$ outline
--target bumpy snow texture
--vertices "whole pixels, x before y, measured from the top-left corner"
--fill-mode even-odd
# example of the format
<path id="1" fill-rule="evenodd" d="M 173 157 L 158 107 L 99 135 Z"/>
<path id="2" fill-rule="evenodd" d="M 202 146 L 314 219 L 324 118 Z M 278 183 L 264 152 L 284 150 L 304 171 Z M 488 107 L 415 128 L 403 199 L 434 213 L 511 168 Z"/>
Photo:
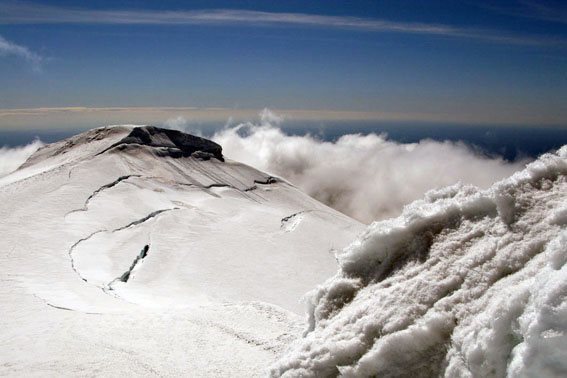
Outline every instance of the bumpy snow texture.
<path id="1" fill-rule="evenodd" d="M 310 324 L 306 336 L 294 344 L 271 368 L 272 376 L 421 377 L 499 377 L 503 376 L 524 377 L 567 376 L 567 213 L 567 146 L 555 153 L 545 155 L 522 171 L 484 191 L 468 186 L 459 185 L 428 193 L 425 199 L 407 206 L 400 218 L 374 223 L 353 243 L 337 256 L 340 266 L 338 274 L 308 295 Z"/>

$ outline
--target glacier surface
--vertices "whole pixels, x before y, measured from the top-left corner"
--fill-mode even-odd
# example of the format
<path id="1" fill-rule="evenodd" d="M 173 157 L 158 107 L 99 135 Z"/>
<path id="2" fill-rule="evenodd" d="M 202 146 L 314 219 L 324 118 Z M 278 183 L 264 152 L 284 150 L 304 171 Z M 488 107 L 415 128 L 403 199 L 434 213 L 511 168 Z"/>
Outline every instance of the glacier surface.
<path id="1" fill-rule="evenodd" d="M 0 376 L 77 376 L 262 376 L 286 345 L 301 335 L 304 307 L 300 300 L 304 293 L 338 269 L 332 250 L 344 248 L 365 226 L 317 202 L 286 181 L 223 157 L 220 146 L 210 141 L 167 130 L 148 127 L 118 126 L 96 129 L 38 149 L 17 171 L 0 178 L 0 234 L 3 248 L 0 257 Z"/>

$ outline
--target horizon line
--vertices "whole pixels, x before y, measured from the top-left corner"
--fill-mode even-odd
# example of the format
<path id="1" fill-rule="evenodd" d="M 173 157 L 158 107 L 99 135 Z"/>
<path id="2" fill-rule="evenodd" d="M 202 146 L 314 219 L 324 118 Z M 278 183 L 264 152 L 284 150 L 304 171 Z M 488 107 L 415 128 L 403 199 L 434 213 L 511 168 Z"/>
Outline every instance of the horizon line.
<path id="1" fill-rule="evenodd" d="M 486 125 L 501 126 L 530 126 L 567 128 L 567 120 L 528 114 L 522 117 L 510 118 L 508 114 L 480 114 L 475 113 L 458 115 L 446 113 L 368 111 L 316 109 L 246 108 L 205 107 L 152 106 L 107 107 L 67 106 L 69 107 L 60 107 L 0 108 L 0 130 L 24 130 L 50 128 L 68 129 L 74 127 L 84 127 L 90 125 L 129 124 L 160 124 L 177 119 L 181 119 L 189 124 L 208 123 L 228 123 L 255 121 L 260 119 L 263 111 L 269 110 L 281 117 L 286 122 L 309 121 L 357 121 L 432 124 L 430 123 L 478 126 Z"/>

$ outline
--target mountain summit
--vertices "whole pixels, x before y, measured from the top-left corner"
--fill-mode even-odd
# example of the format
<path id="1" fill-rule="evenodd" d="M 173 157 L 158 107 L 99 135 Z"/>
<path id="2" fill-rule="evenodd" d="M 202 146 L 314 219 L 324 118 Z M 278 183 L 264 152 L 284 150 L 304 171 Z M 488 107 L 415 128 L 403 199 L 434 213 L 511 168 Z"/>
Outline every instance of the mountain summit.
<path id="1" fill-rule="evenodd" d="M 87 154 L 93 152 L 89 146 L 97 146 L 96 155 L 108 152 L 115 152 L 134 151 L 146 149 L 151 151 L 158 156 L 168 156 L 176 158 L 192 156 L 203 159 L 214 158 L 220 161 L 224 161 L 221 146 L 214 142 L 206 139 L 179 131 L 151 126 L 109 126 L 91 130 L 60 142 L 45 146 L 33 155 L 22 167 L 28 166 L 59 154 L 65 154 L 80 147 L 80 153 Z M 92 144 L 97 141 L 101 143 Z"/>
<path id="2" fill-rule="evenodd" d="M 79 374 L 96 369 L 102 374 L 167 375 L 192 371 L 192 376 L 231 375 L 260 375 L 286 345 L 301 334 L 303 307 L 301 296 L 338 269 L 333 250 L 342 248 L 363 229 L 363 225 L 311 198 L 286 181 L 224 157 L 221 146 L 209 140 L 176 131 L 149 126 L 115 126 L 95 129 L 43 147 L 30 157 L 20 169 L 0 179 L 0 209 L 4 250 L 0 257 L 4 273 L 0 296 L 0 305 L 3 309 L 2 332 L 3 341 L 0 353 L 10 364 L 0 367 L 1 374 L 17 374 L 24 371 L 46 372 L 47 367 L 58 374 Z M 185 356 L 169 362 L 164 356 Z"/>
<path id="3" fill-rule="evenodd" d="M 150 126 L 142 126 L 140 127 L 134 127 L 130 133 L 125 137 L 111 146 L 106 151 L 115 148 L 122 150 L 129 147 L 136 146 L 148 146 L 157 149 L 160 153 L 175 157 L 181 157 L 194 156 L 203 158 L 212 157 L 224 162 L 221 146 L 209 140 L 178 131 Z"/>

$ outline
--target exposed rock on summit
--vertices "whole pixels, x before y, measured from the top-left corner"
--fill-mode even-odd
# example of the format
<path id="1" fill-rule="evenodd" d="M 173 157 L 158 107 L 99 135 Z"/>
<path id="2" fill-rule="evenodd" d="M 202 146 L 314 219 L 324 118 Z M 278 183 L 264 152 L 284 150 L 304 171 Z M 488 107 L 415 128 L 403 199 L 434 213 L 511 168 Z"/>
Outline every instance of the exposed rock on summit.
<path id="1" fill-rule="evenodd" d="M 124 138 L 100 153 L 102 153 L 116 147 L 121 148 L 125 148 L 131 145 L 142 145 L 161 148 L 160 152 L 173 157 L 185 157 L 193 155 L 197 158 L 208 160 L 211 156 L 223 162 L 222 147 L 216 143 L 206 139 L 174 130 L 160 128 L 153 126 L 141 126 L 133 128 L 129 135 Z"/>
<path id="2" fill-rule="evenodd" d="M 93 129 L 61 141 L 43 146 L 34 153 L 20 168 L 25 168 L 43 162 L 56 156 L 60 163 L 68 163 L 85 158 L 87 156 L 93 157 L 108 152 L 118 151 L 125 152 L 145 148 L 149 150 L 156 156 L 167 156 L 175 158 L 190 157 L 200 160 L 208 160 L 215 158 L 224 163 L 221 145 L 206 139 L 178 131 L 151 126 L 137 126 L 121 125 L 119 126 L 109 126 Z"/>

